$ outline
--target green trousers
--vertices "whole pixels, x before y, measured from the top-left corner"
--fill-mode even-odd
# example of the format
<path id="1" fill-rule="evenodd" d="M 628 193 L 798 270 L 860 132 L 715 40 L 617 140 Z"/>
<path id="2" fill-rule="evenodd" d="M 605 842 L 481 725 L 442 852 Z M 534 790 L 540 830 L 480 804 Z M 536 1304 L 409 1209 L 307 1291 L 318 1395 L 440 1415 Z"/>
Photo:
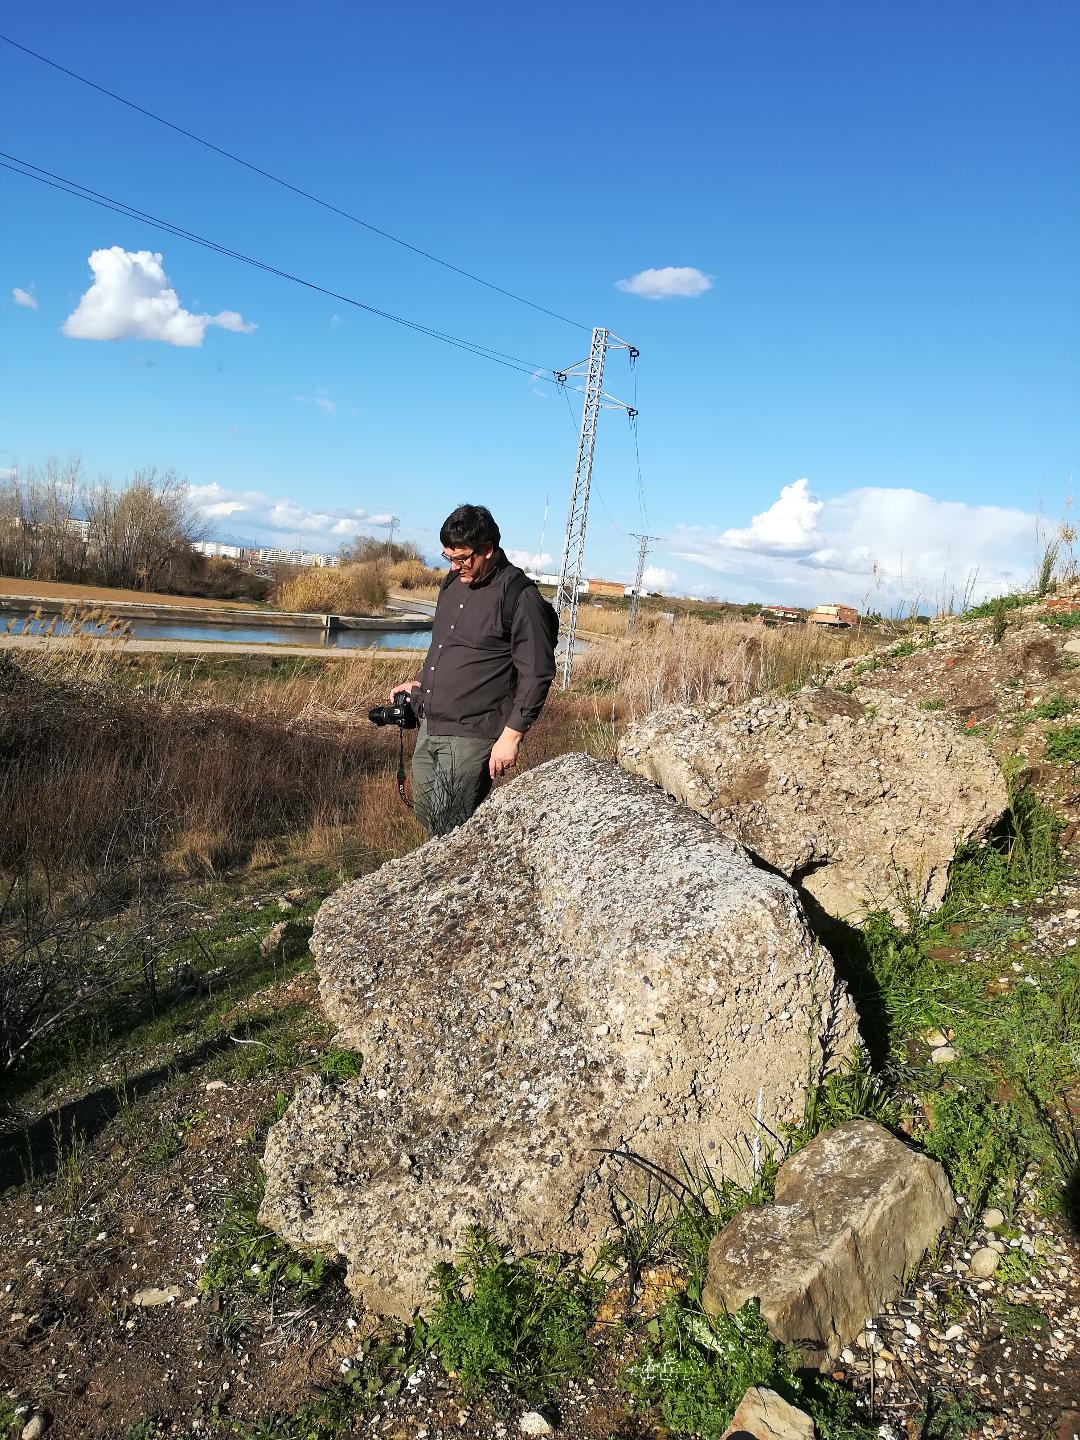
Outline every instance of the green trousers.
<path id="1" fill-rule="evenodd" d="M 487 763 L 495 741 L 476 737 L 429 735 L 425 721 L 420 722 L 412 762 L 413 800 L 415 816 L 432 836 L 447 833 L 468 818 L 489 793 L 492 784 Z"/>

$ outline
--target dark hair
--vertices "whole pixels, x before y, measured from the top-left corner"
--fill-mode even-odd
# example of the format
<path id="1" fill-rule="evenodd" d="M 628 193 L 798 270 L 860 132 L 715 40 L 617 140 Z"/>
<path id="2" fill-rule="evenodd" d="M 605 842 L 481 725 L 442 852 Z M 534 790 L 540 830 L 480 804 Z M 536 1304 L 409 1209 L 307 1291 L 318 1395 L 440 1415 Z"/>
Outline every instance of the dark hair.
<path id="1" fill-rule="evenodd" d="M 488 507 L 462 503 L 444 521 L 440 530 L 440 541 L 443 546 L 467 547 L 473 550 L 483 550 L 489 545 L 498 546 L 501 540 L 501 532 Z"/>

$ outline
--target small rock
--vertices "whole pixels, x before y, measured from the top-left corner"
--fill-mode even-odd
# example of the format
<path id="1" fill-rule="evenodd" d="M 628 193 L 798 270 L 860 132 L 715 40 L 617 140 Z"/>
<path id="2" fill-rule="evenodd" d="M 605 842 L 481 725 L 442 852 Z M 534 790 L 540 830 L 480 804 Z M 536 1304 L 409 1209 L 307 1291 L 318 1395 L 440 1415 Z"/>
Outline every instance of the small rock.
<path id="1" fill-rule="evenodd" d="M 275 952 L 284 939 L 289 927 L 289 921 L 281 921 L 276 924 L 262 937 L 259 947 L 261 956 L 266 959 Z"/>
<path id="2" fill-rule="evenodd" d="M 989 1208 L 982 1213 L 981 1222 L 986 1229 L 991 1230 L 998 1230 L 1005 1222 L 1005 1217 L 1003 1212 L 997 1208 Z"/>
<path id="3" fill-rule="evenodd" d="M 1055 1431 L 1055 1440 L 1080 1440 L 1080 1410 L 1069 1410 L 1062 1415 Z"/>
<path id="4" fill-rule="evenodd" d="M 209 1092 L 228 1089 L 227 1084 L 224 1080 L 216 1079 L 206 1083 L 205 1090 Z"/>
<path id="5" fill-rule="evenodd" d="M 954 1323 L 946 1330 L 944 1337 L 946 1341 L 952 1341 L 960 1339 L 964 1337 L 964 1331 L 961 1325 Z"/>
<path id="6" fill-rule="evenodd" d="M 34 1413 L 21 1431 L 21 1440 L 40 1440 L 46 1433 L 50 1424 L 49 1416 L 40 1411 Z"/>
<path id="7" fill-rule="evenodd" d="M 973 1253 L 969 1266 L 969 1273 L 976 1278 L 984 1279 L 992 1275 L 1000 1260 L 999 1252 L 989 1247 L 982 1247 Z"/>
<path id="8" fill-rule="evenodd" d="M 149 1287 L 137 1292 L 133 1298 L 133 1304 L 143 1308 L 151 1308 L 173 1303 L 180 1297 L 181 1292 L 178 1286 L 170 1286 L 164 1289 L 156 1287 Z"/>
<path id="9" fill-rule="evenodd" d="M 814 1440 L 815 1428 L 812 1419 L 791 1405 L 775 1392 L 763 1387 L 753 1387 L 747 1391 L 735 1412 L 731 1426 L 724 1434 L 721 1440 Z"/>
<path id="10" fill-rule="evenodd" d="M 540 1411 L 531 1410 L 524 1413 L 519 1420 L 519 1429 L 522 1434 L 530 1436 L 549 1436 L 554 1434 L 554 1427 Z"/>
<path id="11" fill-rule="evenodd" d="M 928 1031 L 925 1038 L 928 1045 L 932 1048 L 939 1048 L 948 1044 L 948 1036 L 939 1029 L 933 1029 Z"/>
<path id="12" fill-rule="evenodd" d="M 932 1064 L 941 1065 L 954 1062 L 958 1057 L 957 1052 L 953 1047 L 946 1044 L 937 1046 L 931 1051 L 930 1058 Z"/>

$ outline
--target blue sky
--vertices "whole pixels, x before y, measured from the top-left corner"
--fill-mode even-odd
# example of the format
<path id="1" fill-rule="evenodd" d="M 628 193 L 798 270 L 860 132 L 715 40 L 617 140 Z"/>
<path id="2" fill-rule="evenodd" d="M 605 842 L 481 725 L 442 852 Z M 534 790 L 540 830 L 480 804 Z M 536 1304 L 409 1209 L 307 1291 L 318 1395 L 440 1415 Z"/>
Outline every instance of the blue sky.
<path id="1" fill-rule="evenodd" d="M 1080 10 L 1072 3 L 598 5 L 563 7 L 294 5 L 248 0 L 154 11 L 119 0 L 107 8 L 11 0 L 0 29 L 24 44 L 427 250 L 580 322 L 578 329 L 497 295 L 296 197 L 2 44 L 5 150 L 322 285 L 551 369 L 585 356 L 591 325 L 606 325 L 642 350 L 635 378 L 622 354 L 610 356 L 606 388 L 637 405 L 647 512 L 639 504 L 632 434 L 620 412 L 601 419 L 587 551 L 589 573 L 631 578 L 640 528 L 657 534 L 653 580 L 678 591 L 770 600 L 848 600 L 878 608 L 936 600 L 978 571 L 977 589 L 1025 582 L 1034 566 L 1038 515 L 1057 519 L 1080 461 L 1077 347 Z M 128 219 L 0 171 L 0 469 L 78 453 L 91 476 L 154 464 L 186 474 L 215 534 L 328 548 L 389 514 L 431 554 L 441 517 L 462 498 L 489 503 L 512 551 L 538 553 L 548 503 L 545 551 L 559 554 L 579 423 L 557 390 Z M 694 297 L 651 298 L 617 282 L 673 266 L 700 272 Z"/>

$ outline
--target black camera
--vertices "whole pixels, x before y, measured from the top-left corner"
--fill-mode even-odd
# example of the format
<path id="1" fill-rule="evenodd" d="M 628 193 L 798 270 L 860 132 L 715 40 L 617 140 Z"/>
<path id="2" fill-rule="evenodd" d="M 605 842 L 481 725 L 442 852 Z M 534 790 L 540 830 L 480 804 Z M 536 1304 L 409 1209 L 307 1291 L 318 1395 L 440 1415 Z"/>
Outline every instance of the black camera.
<path id="1" fill-rule="evenodd" d="M 369 712 L 369 720 L 377 726 L 394 725 L 402 730 L 416 728 L 419 722 L 411 702 L 410 692 L 403 689 L 394 693 L 391 704 L 374 707 Z"/>

